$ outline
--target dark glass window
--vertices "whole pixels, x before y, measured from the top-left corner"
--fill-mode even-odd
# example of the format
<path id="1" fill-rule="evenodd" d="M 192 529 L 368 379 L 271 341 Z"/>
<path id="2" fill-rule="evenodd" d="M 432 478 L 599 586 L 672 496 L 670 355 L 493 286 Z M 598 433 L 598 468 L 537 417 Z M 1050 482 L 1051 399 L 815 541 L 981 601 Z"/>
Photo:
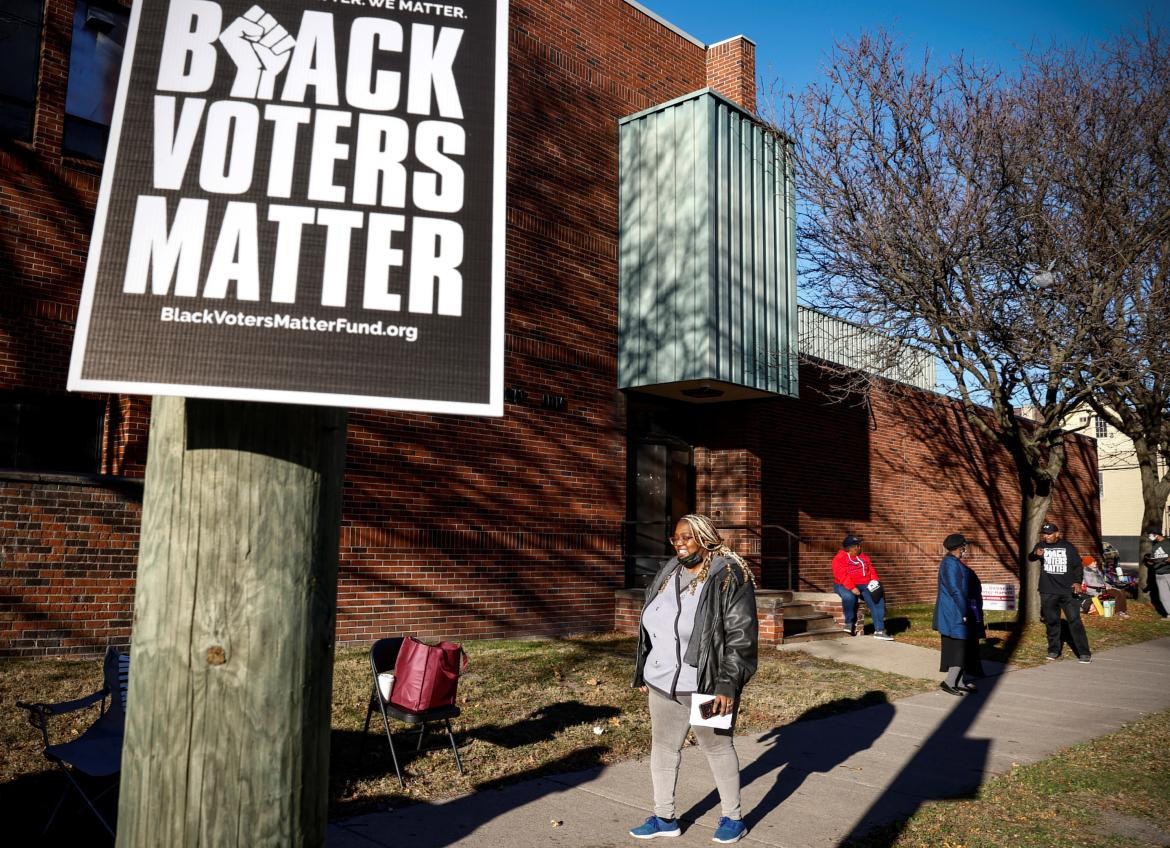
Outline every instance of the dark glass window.
<path id="1" fill-rule="evenodd" d="M 25 141 L 31 140 L 33 125 L 42 21 L 43 0 L 4 0 L 0 5 L 0 133 Z"/>
<path id="2" fill-rule="evenodd" d="M 64 150 L 68 153 L 100 161 L 104 160 L 129 18 L 128 11 L 112 3 L 95 0 L 77 0 L 74 18 L 64 133 Z"/>
<path id="3" fill-rule="evenodd" d="M 1095 433 L 1097 438 L 1106 438 L 1109 434 L 1108 423 L 1103 417 L 1097 416 L 1095 424 Z"/>
<path id="4" fill-rule="evenodd" d="M 70 395 L 41 395 L 19 392 L 0 392 L 0 467 L 19 470 L 38 471 L 96 473 L 100 471 L 101 439 L 105 405 L 102 401 Z"/>

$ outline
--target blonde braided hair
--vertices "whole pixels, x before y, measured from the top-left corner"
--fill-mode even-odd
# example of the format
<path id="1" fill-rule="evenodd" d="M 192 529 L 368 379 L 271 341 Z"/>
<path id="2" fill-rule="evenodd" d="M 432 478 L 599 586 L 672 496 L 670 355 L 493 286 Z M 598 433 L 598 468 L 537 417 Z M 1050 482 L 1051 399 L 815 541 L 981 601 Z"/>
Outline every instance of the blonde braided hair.
<path id="1" fill-rule="evenodd" d="M 702 567 L 689 586 L 689 592 L 693 595 L 697 587 L 707 579 L 712 561 L 716 555 L 724 556 L 732 560 L 739 567 L 742 579 L 755 585 L 754 576 L 743 558 L 729 548 L 709 517 L 701 514 L 686 514 L 679 519 L 680 523 L 685 522 L 690 528 L 702 551 L 703 561 Z M 725 577 L 721 588 L 726 589 L 730 576 L 730 571 Z M 665 581 L 659 591 L 663 590 L 669 581 Z"/>

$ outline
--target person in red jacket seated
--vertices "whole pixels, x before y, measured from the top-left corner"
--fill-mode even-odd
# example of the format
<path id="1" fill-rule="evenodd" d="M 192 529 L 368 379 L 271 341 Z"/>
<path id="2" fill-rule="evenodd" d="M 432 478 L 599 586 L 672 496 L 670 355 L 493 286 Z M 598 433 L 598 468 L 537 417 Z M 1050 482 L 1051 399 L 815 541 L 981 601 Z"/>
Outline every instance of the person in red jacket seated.
<path id="1" fill-rule="evenodd" d="M 874 638 L 891 642 L 894 638 L 886 632 L 884 595 L 876 572 L 868 556 L 861 552 L 861 539 L 854 535 L 847 535 L 832 562 L 834 589 L 841 598 L 845 619 L 845 630 L 852 635 L 861 635 L 856 625 L 858 602 L 864 600 L 872 616 L 875 629 Z"/>

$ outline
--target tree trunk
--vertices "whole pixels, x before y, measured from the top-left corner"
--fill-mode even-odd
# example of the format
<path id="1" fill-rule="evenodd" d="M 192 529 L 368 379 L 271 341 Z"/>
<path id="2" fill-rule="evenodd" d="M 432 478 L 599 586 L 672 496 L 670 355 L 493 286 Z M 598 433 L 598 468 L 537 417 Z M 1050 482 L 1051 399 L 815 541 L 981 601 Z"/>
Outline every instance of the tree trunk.
<path id="1" fill-rule="evenodd" d="M 167 846 L 322 846 L 325 840 L 336 577 L 345 432 L 344 410 L 160 397 L 153 404 L 135 603 L 126 740 L 124 746 L 117 842 L 121 848 Z"/>
<path id="2" fill-rule="evenodd" d="M 1040 610 L 1038 583 L 1041 566 L 1040 561 L 1029 561 L 1029 555 L 1039 539 L 1039 531 L 1051 506 L 1052 498 L 1051 492 L 1042 495 L 1026 491 L 1022 493 L 1022 510 L 1019 543 L 1019 564 L 1021 580 L 1017 619 L 1022 623 L 1038 620 Z"/>
<path id="3" fill-rule="evenodd" d="M 1170 474 L 1165 478 L 1159 478 L 1157 470 L 1157 457 L 1149 448 L 1149 443 L 1143 439 L 1134 439 L 1134 447 L 1140 474 L 1143 505 L 1142 523 L 1139 531 L 1139 549 L 1138 554 L 1139 576 L 1138 600 L 1148 603 L 1152 601 L 1149 584 L 1150 577 L 1145 559 L 1146 555 L 1152 550 L 1152 545 L 1146 536 L 1148 527 L 1156 527 L 1164 530 L 1163 523 L 1167 498 L 1170 493 Z"/>
<path id="4" fill-rule="evenodd" d="M 1039 619 L 1040 603 L 1038 588 L 1041 565 L 1039 561 L 1030 561 L 1029 556 L 1039 539 L 1039 530 L 1051 506 L 1054 484 L 1063 470 L 1065 455 L 1062 432 L 1056 441 L 1048 443 L 1046 460 L 1041 466 L 1031 460 L 1022 443 L 1007 444 L 1016 468 L 1021 496 L 1021 515 L 1018 540 L 1018 558 L 1020 585 L 1017 620 L 1022 624 Z"/>

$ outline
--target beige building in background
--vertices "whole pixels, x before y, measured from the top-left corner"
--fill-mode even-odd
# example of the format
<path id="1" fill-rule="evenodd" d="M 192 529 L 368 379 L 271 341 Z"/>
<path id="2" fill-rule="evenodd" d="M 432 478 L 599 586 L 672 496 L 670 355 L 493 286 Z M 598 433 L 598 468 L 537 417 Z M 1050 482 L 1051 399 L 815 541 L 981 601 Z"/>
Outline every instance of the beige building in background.
<path id="1" fill-rule="evenodd" d="M 1117 547 L 1123 563 L 1136 563 L 1143 510 L 1140 474 L 1131 440 L 1119 432 L 1091 410 L 1084 408 L 1073 414 L 1067 422 L 1067 429 L 1097 438 L 1099 476 L 1098 485 L 1103 540 Z M 1168 522 L 1164 513 L 1162 522 L 1164 529 Z M 1159 472 L 1164 474 L 1165 468 L 1160 463 Z"/>

